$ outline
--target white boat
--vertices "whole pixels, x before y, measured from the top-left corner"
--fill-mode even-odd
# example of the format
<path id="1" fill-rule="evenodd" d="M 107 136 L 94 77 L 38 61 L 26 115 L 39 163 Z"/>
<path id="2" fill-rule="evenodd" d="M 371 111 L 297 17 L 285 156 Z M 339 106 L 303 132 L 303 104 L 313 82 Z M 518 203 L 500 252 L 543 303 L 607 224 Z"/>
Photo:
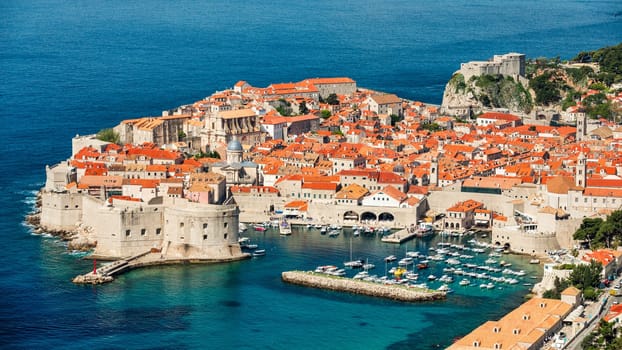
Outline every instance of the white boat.
<path id="1" fill-rule="evenodd" d="M 320 233 L 322 234 L 326 234 L 328 230 L 327 226 L 321 226 L 320 229 Z M 316 227 L 317 229 L 317 226 Z"/>
<path id="2" fill-rule="evenodd" d="M 392 262 L 398 259 L 397 258 L 395 255 L 390 255 L 384 258 L 385 262 Z"/>
<path id="3" fill-rule="evenodd" d="M 360 235 L 360 230 L 356 229 L 355 229 L 352 234 L 356 237 Z"/>
<path id="4" fill-rule="evenodd" d="M 313 226 L 312 224 L 307 224 L 306 227 L 306 229 L 310 229 L 314 227 Z"/>
<path id="5" fill-rule="evenodd" d="M 428 278 L 428 280 L 435 280 L 438 278 L 434 275 L 429 275 Z"/>
<path id="6" fill-rule="evenodd" d="M 536 258 L 534 258 L 530 260 L 529 263 L 532 264 L 539 264 L 540 262 L 540 260 Z"/>
<path id="7" fill-rule="evenodd" d="M 321 229 L 323 226 L 320 224 L 316 224 L 315 223 L 314 228 L 319 229 Z"/>
<path id="8" fill-rule="evenodd" d="M 245 232 L 248 228 L 246 224 L 240 222 L 239 225 L 239 230 L 240 234 L 241 232 Z"/>
<path id="9" fill-rule="evenodd" d="M 446 284 L 444 284 L 437 289 L 437 290 L 442 292 L 449 293 L 453 292 L 453 290 Z"/>
<path id="10" fill-rule="evenodd" d="M 406 266 L 412 264 L 413 264 L 413 259 L 409 257 L 404 257 L 406 258 L 402 258 L 398 263 L 399 266 Z"/>
<path id="11" fill-rule="evenodd" d="M 362 268 L 365 270 L 367 270 L 375 268 L 375 265 L 371 263 L 366 263 L 362 265 Z"/>
<path id="12" fill-rule="evenodd" d="M 337 237 L 340 233 L 340 231 L 338 230 L 331 230 L 328 234 L 328 236 L 333 237 Z"/>
<path id="13" fill-rule="evenodd" d="M 292 233 L 291 225 L 290 224 L 287 220 L 284 219 L 280 222 L 279 227 L 279 233 L 282 235 L 291 235 Z"/>
<path id="14" fill-rule="evenodd" d="M 264 256 L 266 253 L 265 249 L 259 249 L 255 250 L 252 254 L 252 256 L 256 257 L 260 256 Z"/>
<path id="15" fill-rule="evenodd" d="M 433 232 L 434 226 L 429 223 L 424 222 L 420 223 L 416 231 L 416 236 L 421 237 L 425 237 L 433 234 Z"/>
<path id="16" fill-rule="evenodd" d="M 464 286 L 470 285 L 470 281 L 467 279 L 462 279 L 459 283 L 459 285 Z"/>
<path id="17" fill-rule="evenodd" d="M 360 271 L 352 278 L 355 279 L 363 279 L 369 277 L 369 273 L 366 271 Z"/>
<path id="18" fill-rule="evenodd" d="M 364 263 L 363 261 L 359 260 L 352 260 L 350 261 L 344 262 L 344 266 L 350 268 L 359 268 L 363 267 Z"/>
<path id="19" fill-rule="evenodd" d="M 418 275 L 417 273 L 409 272 L 405 274 L 404 277 L 409 280 L 414 281 L 418 279 Z"/>

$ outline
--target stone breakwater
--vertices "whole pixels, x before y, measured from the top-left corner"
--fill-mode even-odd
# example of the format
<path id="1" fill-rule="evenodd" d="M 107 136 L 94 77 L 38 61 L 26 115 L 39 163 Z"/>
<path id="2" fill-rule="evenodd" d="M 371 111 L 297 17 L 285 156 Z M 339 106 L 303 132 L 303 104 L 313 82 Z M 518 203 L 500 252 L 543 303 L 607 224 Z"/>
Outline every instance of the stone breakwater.
<path id="1" fill-rule="evenodd" d="M 386 285 L 364 281 L 334 276 L 329 276 L 312 272 L 294 271 L 286 271 L 282 273 L 282 280 L 288 283 L 310 287 L 364 295 L 371 296 L 406 302 L 431 301 L 445 299 L 447 293 L 436 291 L 408 287 L 401 285 Z"/>

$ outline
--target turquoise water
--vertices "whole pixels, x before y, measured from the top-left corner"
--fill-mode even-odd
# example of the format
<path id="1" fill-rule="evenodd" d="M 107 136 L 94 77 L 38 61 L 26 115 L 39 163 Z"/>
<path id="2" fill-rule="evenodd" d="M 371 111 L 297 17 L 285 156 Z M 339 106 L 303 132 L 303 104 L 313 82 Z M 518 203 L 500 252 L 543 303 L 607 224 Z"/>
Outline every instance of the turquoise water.
<path id="1" fill-rule="evenodd" d="M 408 1 L 226 1 L 161 0 L 123 1 L 8 0 L 0 2 L 0 80 L 1 129 L 0 234 L 0 348 L 152 349 L 245 348 L 427 348 L 449 344 L 452 338 L 466 333 L 486 319 L 497 318 L 521 302 L 526 288 L 521 285 L 492 292 L 459 288 L 447 301 L 422 304 L 406 304 L 285 285 L 279 281 L 282 269 L 311 269 L 320 264 L 339 264 L 349 257 L 349 241 L 345 234 L 332 240 L 318 234 L 299 232 L 286 239 L 270 233 L 255 238 L 269 251 L 266 257 L 227 265 L 163 267 L 134 271 L 105 286 L 73 286 L 69 279 L 90 269 L 92 263 L 67 253 L 61 241 L 32 235 L 21 219 L 32 208 L 34 192 L 44 184 L 44 166 L 69 157 L 71 137 L 114 125 L 121 119 L 160 114 L 162 110 L 200 99 L 241 79 L 257 86 L 318 76 L 350 76 L 362 86 L 392 92 L 404 97 L 439 104 L 445 83 L 461 63 L 510 51 L 523 52 L 530 56 L 571 57 L 577 52 L 622 42 L 622 4 L 618 1 L 492 1 L 488 0 L 420 2 Z M 353 242 L 354 255 L 377 260 L 398 248 L 362 236 Z M 515 268 L 526 262 L 520 258 L 514 258 Z"/>

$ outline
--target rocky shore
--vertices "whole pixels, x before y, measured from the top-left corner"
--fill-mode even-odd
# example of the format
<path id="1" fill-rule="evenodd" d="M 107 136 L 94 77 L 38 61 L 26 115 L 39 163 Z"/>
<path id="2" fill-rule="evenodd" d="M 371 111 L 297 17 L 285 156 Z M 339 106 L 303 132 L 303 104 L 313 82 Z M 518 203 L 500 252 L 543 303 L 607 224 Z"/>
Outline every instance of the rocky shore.
<path id="1" fill-rule="evenodd" d="M 282 273 L 282 280 L 288 283 L 310 287 L 350 293 L 384 298 L 398 301 L 413 302 L 441 300 L 446 298 L 446 293 L 437 291 L 412 288 L 401 285 L 386 285 L 369 282 L 334 276 L 329 276 L 312 272 L 296 271 L 286 271 Z"/>
<path id="2" fill-rule="evenodd" d="M 67 249 L 74 251 L 91 251 L 97 244 L 97 242 L 89 237 L 92 230 L 88 227 L 83 226 L 81 223 L 76 223 L 75 230 L 57 230 L 47 227 L 41 226 L 41 192 L 39 192 L 36 199 L 34 211 L 24 217 L 25 222 L 29 225 L 33 227 L 33 233 L 38 234 L 46 233 L 67 242 Z"/>

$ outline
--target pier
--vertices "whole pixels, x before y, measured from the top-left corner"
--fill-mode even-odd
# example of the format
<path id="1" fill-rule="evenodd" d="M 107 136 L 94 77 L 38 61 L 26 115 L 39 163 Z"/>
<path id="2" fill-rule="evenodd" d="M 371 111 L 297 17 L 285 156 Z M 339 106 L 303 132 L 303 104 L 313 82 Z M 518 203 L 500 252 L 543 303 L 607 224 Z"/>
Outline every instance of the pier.
<path id="1" fill-rule="evenodd" d="M 198 263 L 220 263 L 248 259 L 252 256 L 247 253 L 243 253 L 240 257 L 226 258 L 189 258 L 185 259 L 173 258 L 165 258 L 159 249 L 154 249 L 129 257 L 120 259 L 104 265 L 96 270 L 75 277 L 72 282 L 78 284 L 101 284 L 113 281 L 114 277 L 132 269 L 150 266 Z"/>
<path id="2" fill-rule="evenodd" d="M 382 238 L 382 242 L 400 244 L 413 238 L 417 236 L 417 234 L 416 230 L 403 229 L 396 232 L 386 236 Z"/>
<path id="3" fill-rule="evenodd" d="M 397 284 L 387 285 L 335 276 L 330 276 L 312 272 L 296 271 L 286 271 L 282 273 L 282 281 L 289 283 L 309 287 L 344 292 L 383 298 L 399 301 L 409 302 L 430 301 L 445 299 L 447 293 L 438 291 L 409 287 Z"/>

